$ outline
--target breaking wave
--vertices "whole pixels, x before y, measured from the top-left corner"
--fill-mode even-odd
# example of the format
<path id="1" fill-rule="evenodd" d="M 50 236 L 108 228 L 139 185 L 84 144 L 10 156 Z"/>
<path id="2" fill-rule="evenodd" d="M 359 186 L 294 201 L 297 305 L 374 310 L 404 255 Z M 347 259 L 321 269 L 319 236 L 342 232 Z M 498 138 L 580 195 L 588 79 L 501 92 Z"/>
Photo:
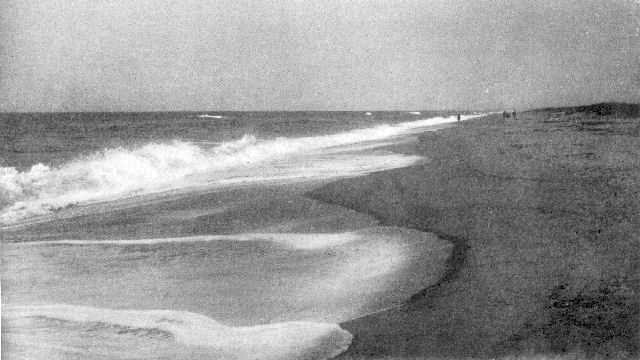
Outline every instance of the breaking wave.
<path id="1" fill-rule="evenodd" d="M 336 149 L 348 151 L 350 146 L 358 150 L 375 147 L 375 142 L 411 133 L 422 128 L 456 121 L 453 117 L 445 118 L 438 117 L 393 125 L 386 125 L 323 136 L 259 140 L 249 134 L 238 140 L 224 143 L 212 147 L 177 141 L 170 143 L 151 143 L 134 149 L 118 148 L 104 150 L 91 156 L 80 158 L 59 167 L 51 167 L 40 163 L 31 167 L 29 171 L 19 172 L 13 167 L 0 167 L 0 224 L 11 224 L 23 219 L 48 213 L 75 204 L 98 201 L 106 201 L 133 195 L 177 189 L 200 184 L 230 184 L 239 179 L 252 178 L 256 181 L 268 179 L 315 178 L 355 175 L 414 164 L 420 157 L 385 153 L 367 154 L 349 157 L 335 157 Z M 276 162 L 290 162 L 290 166 L 271 166 Z M 482 115 L 463 116 L 464 120 Z"/>
<path id="2" fill-rule="evenodd" d="M 218 115 L 212 115 L 206 114 L 202 114 L 197 116 L 199 118 L 209 118 L 220 119 L 224 116 Z"/>
<path id="3" fill-rule="evenodd" d="M 158 347 L 157 341 L 178 343 L 190 347 L 200 347 L 209 351 L 212 359 L 302 359 L 313 360 L 328 359 L 346 351 L 352 340 L 352 335 L 337 324 L 308 322 L 289 322 L 241 327 L 232 327 L 221 324 L 203 315 L 184 311 L 162 310 L 121 310 L 65 305 L 39 305 L 37 306 L 7 306 L 3 311 L 3 322 L 6 321 L 7 328 L 3 330 L 9 341 L 13 340 L 12 349 L 20 348 L 21 342 L 28 342 L 28 346 L 39 346 L 49 352 L 72 352 L 89 351 L 93 348 L 98 348 L 101 341 L 107 342 L 114 336 L 122 338 L 135 335 L 136 341 L 155 340 Z M 32 334 L 42 328 L 29 323 L 38 320 L 48 322 L 44 327 L 55 332 L 73 331 L 81 333 L 61 339 L 57 338 L 48 346 L 40 341 L 36 344 L 22 336 L 11 336 L 21 332 Z M 65 339 L 78 339 L 90 335 L 92 347 L 87 347 L 82 344 L 64 343 Z M 120 343 L 111 341 L 108 346 Z"/>

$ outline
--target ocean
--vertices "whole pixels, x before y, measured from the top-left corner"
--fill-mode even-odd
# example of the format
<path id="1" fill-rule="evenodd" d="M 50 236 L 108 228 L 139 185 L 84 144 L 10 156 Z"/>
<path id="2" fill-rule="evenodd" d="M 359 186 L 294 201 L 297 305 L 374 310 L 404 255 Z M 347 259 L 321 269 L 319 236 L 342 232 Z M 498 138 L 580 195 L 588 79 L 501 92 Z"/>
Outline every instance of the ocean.
<path id="1" fill-rule="evenodd" d="M 384 226 L 371 216 L 313 199 L 305 194 L 332 181 L 423 163 L 426 159 L 412 150 L 417 134 L 457 125 L 455 114 L 448 112 L 176 112 L 168 113 L 66 113 L 0 114 L 0 224 L 2 228 L 2 358 L 12 359 L 328 359 L 346 350 L 353 338 L 339 323 L 401 304 L 406 298 L 439 280 L 452 245 L 431 234 L 409 229 Z M 482 115 L 464 114 L 463 121 Z"/>

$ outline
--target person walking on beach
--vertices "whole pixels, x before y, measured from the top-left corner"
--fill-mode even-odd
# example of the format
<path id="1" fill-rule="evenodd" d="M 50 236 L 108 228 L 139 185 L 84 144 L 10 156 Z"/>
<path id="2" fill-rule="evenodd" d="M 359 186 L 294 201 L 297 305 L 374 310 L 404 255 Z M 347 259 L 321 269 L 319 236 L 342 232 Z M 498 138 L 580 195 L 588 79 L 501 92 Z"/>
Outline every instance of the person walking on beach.
<path id="1" fill-rule="evenodd" d="M 461 120 L 461 116 L 459 113 L 457 116 L 457 121 L 459 122 Z"/>

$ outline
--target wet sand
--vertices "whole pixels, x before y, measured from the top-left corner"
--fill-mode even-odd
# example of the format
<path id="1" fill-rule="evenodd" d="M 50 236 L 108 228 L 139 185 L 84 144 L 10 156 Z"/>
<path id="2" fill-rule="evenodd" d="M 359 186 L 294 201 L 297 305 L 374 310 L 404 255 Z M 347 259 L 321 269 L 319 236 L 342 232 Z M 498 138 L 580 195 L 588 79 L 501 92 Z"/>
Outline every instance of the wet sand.
<path id="1" fill-rule="evenodd" d="M 354 342 L 343 358 L 434 358 L 461 357 L 486 358 L 525 355 L 610 356 L 621 358 L 637 356 L 640 339 L 638 335 L 640 275 L 640 123 L 637 107 L 618 109 L 600 105 L 578 109 L 550 109 L 519 114 L 516 120 L 494 115 L 421 136 L 417 151 L 428 157 L 427 165 L 378 173 L 364 177 L 338 181 L 311 192 L 310 197 L 375 216 L 383 225 L 401 226 L 432 232 L 454 244 L 448 271 L 439 283 L 418 293 L 400 307 L 343 323 L 343 327 L 354 334 Z"/>
<path id="2" fill-rule="evenodd" d="M 4 229 L 5 242 L 60 240 L 67 239 L 140 239 L 254 232 L 340 232 L 375 226 L 378 222 L 370 216 L 335 205 L 322 203 L 305 197 L 304 193 L 314 186 L 320 186 L 313 183 L 299 183 L 286 186 L 272 185 L 263 186 L 251 185 L 236 189 L 206 190 L 127 204 L 109 209 L 100 208 L 100 204 L 84 206 L 88 210 L 71 208 L 57 215 L 63 219 Z M 74 211 L 82 214 L 77 216 Z"/>

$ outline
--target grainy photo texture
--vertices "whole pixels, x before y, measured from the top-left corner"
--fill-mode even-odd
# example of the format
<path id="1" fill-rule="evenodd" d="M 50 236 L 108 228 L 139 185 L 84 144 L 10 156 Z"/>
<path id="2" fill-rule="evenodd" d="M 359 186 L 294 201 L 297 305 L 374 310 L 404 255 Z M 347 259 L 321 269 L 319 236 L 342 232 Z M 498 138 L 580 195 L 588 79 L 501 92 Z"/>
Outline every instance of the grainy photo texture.
<path id="1" fill-rule="evenodd" d="M 640 8 L 639 0 L 264 1 L 222 0 L 3 0 L 0 4 L 0 140 L 1 359 L 325 360 L 404 359 L 638 359 L 640 355 Z"/>

